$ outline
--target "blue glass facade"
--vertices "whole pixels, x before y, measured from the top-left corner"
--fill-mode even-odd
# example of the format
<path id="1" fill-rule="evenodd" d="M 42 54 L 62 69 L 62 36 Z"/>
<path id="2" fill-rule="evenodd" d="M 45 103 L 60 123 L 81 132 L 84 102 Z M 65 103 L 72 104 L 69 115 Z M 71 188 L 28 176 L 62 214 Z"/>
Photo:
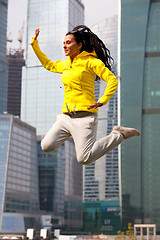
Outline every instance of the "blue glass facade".
<path id="1" fill-rule="evenodd" d="M 122 183 L 121 181 L 122 190 L 121 194 L 122 198 L 122 224 L 127 227 L 128 222 L 137 223 L 152 223 L 157 224 L 157 229 L 160 230 L 160 210 L 159 206 L 160 190 L 160 177 L 158 170 L 160 166 L 159 157 L 159 148 L 158 144 L 160 140 L 159 134 L 160 128 L 159 122 L 160 112 L 159 104 L 160 100 L 160 83 L 159 79 L 160 75 L 159 67 L 160 61 L 160 0 L 136 0 L 132 1 L 126 0 L 122 0 L 121 9 L 121 90 L 121 125 L 135 127 L 141 131 L 141 137 L 132 139 L 122 144 L 121 149 L 121 171 Z"/>
<path id="2" fill-rule="evenodd" d="M 5 232 L 12 231 L 20 231 L 22 230 L 18 227 L 23 225 L 22 231 L 26 231 L 26 227 L 24 219 L 26 214 L 26 219 L 30 217 L 30 218 L 34 218 L 35 222 L 38 215 L 39 208 L 38 177 L 37 151 L 36 148 L 36 130 L 32 127 L 16 118 L 11 115 L 6 115 L 2 114 L 4 115 L 0 115 L 0 162 L 1 166 L 0 171 L 0 179 L 1 177 L 0 186 L 0 230 Z M 32 223 L 30 222 L 30 228 Z M 37 214 L 37 216 L 33 216 Z"/>
<path id="3" fill-rule="evenodd" d="M 2 122 L 1 120 L 0 129 L 0 163 L 1 167 L 0 168 L 0 216 L 2 216 L 3 207 L 4 201 L 5 185 L 6 177 L 6 173 L 5 168 L 6 170 L 7 160 L 8 146 L 10 130 L 10 119 L 4 116 L 4 120 Z"/>
<path id="4" fill-rule="evenodd" d="M 53 228 L 60 228 L 64 230 L 80 230 L 82 227 L 82 210 L 82 165 L 78 164 L 76 157 L 75 149 L 73 140 L 70 137 L 65 143 L 61 145 L 59 149 L 50 153 L 43 152 L 40 145 L 40 141 L 37 142 L 38 150 L 39 179 L 40 206 L 40 210 L 42 210 L 50 215 L 52 219 Z"/>
<path id="5" fill-rule="evenodd" d="M 51 60 L 55 61 L 60 59 L 64 59 L 64 52 L 62 46 L 65 34 L 75 26 L 84 23 L 84 8 L 80 0 L 50 0 L 42 1 L 28 0 L 28 15 L 27 38 L 26 63 L 27 66 L 23 68 L 22 85 L 22 97 L 21 118 L 33 126 L 37 128 L 37 135 L 44 135 L 52 125 L 56 118 L 57 114 L 61 113 L 64 91 L 62 86 L 60 74 L 57 74 L 46 71 L 41 65 L 34 53 L 30 45 L 31 39 L 34 34 L 36 28 L 40 28 L 39 44 L 42 50 Z"/>
<path id="6" fill-rule="evenodd" d="M 7 100 L 8 76 L 8 70 L 6 56 L 6 44 L 7 26 L 7 18 L 8 4 L 8 0 L 0 0 L 0 38 L 0 113 L 4 112 L 2 111 L 7 111 Z"/>
<path id="7" fill-rule="evenodd" d="M 51 213 L 53 225 L 55 227 L 61 227 L 64 223 L 64 190 L 65 168 L 65 157 L 64 144 L 61 145 L 59 149 L 55 151 L 50 153 L 46 153 L 42 151 L 40 144 L 40 141 L 37 142 L 38 150 L 38 158 L 39 180 L 39 184 L 40 206 L 40 210 L 44 210 L 42 211 L 47 212 Z"/>
<path id="8" fill-rule="evenodd" d="M 64 220 L 64 226 L 65 230 L 73 231 L 78 230 L 78 231 L 82 229 L 83 223 L 83 207 L 82 203 L 83 193 L 83 166 L 78 163 L 77 161 L 74 143 L 72 138 L 69 138 L 65 143 L 65 193 L 65 206 L 64 211 L 65 209 Z"/>

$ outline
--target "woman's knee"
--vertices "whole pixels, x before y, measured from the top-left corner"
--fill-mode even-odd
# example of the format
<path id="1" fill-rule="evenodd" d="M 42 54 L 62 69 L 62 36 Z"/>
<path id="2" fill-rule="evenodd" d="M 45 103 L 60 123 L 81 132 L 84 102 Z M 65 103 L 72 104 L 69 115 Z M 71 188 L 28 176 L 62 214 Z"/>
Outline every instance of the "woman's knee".
<path id="1" fill-rule="evenodd" d="M 41 147 L 44 152 L 51 152 L 58 149 L 58 146 L 52 144 L 52 146 L 48 144 L 44 141 L 42 139 L 41 143 Z"/>

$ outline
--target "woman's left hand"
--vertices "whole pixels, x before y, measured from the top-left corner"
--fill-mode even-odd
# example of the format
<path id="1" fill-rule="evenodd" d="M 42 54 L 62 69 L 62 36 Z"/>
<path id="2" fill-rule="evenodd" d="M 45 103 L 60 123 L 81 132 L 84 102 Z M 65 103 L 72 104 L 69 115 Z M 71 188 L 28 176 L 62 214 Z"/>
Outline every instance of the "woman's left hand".
<path id="1" fill-rule="evenodd" d="M 98 102 L 96 103 L 95 103 L 91 105 L 88 107 L 86 108 L 89 110 L 93 108 L 95 108 L 95 109 L 104 105 L 103 104 L 102 102 Z"/>

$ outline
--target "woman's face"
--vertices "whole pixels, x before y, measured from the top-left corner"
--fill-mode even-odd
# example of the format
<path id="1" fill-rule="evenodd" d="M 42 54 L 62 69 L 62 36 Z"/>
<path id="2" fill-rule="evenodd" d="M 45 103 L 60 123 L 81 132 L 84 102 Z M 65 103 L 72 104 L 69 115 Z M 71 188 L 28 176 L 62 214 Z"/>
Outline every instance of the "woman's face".
<path id="1" fill-rule="evenodd" d="M 73 34 L 68 34 L 70 35 L 65 36 L 63 44 L 64 52 L 65 52 L 65 56 L 70 56 L 71 58 L 72 59 L 77 56 L 80 52 L 81 51 L 82 43 L 77 43 Z"/>

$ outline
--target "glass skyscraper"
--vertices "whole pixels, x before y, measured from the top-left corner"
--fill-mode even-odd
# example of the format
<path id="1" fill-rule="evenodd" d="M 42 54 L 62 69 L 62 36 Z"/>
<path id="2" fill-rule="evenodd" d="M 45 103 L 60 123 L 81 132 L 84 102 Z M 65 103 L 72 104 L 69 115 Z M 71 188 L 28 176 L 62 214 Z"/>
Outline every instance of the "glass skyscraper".
<path id="1" fill-rule="evenodd" d="M 65 34 L 74 27 L 84 23 L 84 7 L 81 0 L 28 0 L 28 7 L 27 39 L 26 60 L 26 65 L 23 69 L 22 78 L 22 93 L 21 114 L 21 118 L 26 122 L 37 128 L 38 142 L 39 178 L 40 186 L 40 205 L 41 209 L 51 213 L 53 226 L 62 228 L 62 226 L 68 228 L 72 227 L 74 228 L 82 226 L 82 202 L 78 199 L 82 200 L 82 167 L 80 168 L 72 162 L 76 160 L 77 162 L 73 143 L 70 139 L 66 142 L 56 151 L 49 153 L 43 152 L 40 146 L 41 137 L 46 134 L 56 120 L 56 116 L 62 112 L 62 108 L 64 92 L 60 74 L 52 73 L 43 68 L 43 67 L 35 55 L 30 45 L 31 39 L 34 34 L 36 28 L 40 28 L 39 43 L 42 50 L 51 60 L 55 61 L 60 59 L 64 60 L 65 58 L 63 47 L 63 42 Z M 74 188 L 71 193 L 71 187 L 66 184 L 72 184 Z M 77 173 L 75 181 L 73 172 Z M 76 168 L 72 168 L 73 164 Z"/>
<path id="2" fill-rule="evenodd" d="M 39 215 L 39 209 L 38 176 L 37 149 L 36 146 L 36 130 L 32 127 L 25 123 L 21 121 L 12 115 L 1 114 L 0 117 L 0 232 L 25 232 L 27 228 L 37 227 Z"/>
<path id="3" fill-rule="evenodd" d="M 119 190 L 118 157 L 118 148 L 115 148 L 109 153 L 105 155 L 95 162 L 91 164 L 84 166 L 84 205 L 83 203 L 84 211 L 83 215 L 84 225 L 84 231 L 87 231 L 98 234 L 102 233 L 107 234 L 115 234 L 120 228 L 120 219 L 119 212 L 120 214 L 119 199 Z M 105 19 L 101 21 L 92 27 L 92 31 L 100 37 L 103 41 L 108 49 L 109 49 L 114 60 L 114 65 L 112 66 L 112 70 L 116 76 L 117 74 L 117 64 L 118 30 L 118 15 Z M 109 135 L 115 125 L 117 125 L 117 91 L 109 101 L 106 105 L 98 109 L 98 119 L 97 140 L 105 136 L 105 135 Z M 95 92 L 97 101 L 103 94 L 107 85 L 103 80 L 97 80 L 95 87 Z"/>
<path id="4" fill-rule="evenodd" d="M 121 196 L 122 218 L 122 224 L 126 227 L 128 222 L 137 223 L 152 223 L 157 224 L 158 232 L 160 229 L 160 208 L 159 204 L 160 194 L 160 176 L 159 172 L 160 166 L 160 153 L 159 149 L 160 135 L 159 136 L 160 128 L 160 68 L 159 70 L 160 62 L 160 0 L 122 0 L 121 3 L 121 95 L 120 93 L 121 103 L 120 109 L 121 117 L 121 125 L 135 127 L 141 131 L 141 137 L 128 140 L 121 145 Z"/>
<path id="5" fill-rule="evenodd" d="M 83 221 L 83 210 L 82 206 L 83 190 L 83 184 L 82 186 L 83 180 L 83 166 L 77 162 L 76 154 L 75 149 L 74 143 L 72 138 L 69 138 L 69 140 L 65 142 L 65 183 L 64 185 L 65 189 L 64 193 L 65 199 L 65 208 L 64 223 L 65 229 L 69 231 L 80 230 L 82 229 Z"/>
<path id="6" fill-rule="evenodd" d="M 48 153 L 43 152 L 40 146 L 40 141 L 38 141 L 38 157 L 39 179 L 40 207 L 40 210 L 51 215 L 52 223 L 54 228 L 60 228 L 66 231 L 67 230 L 71 231 L 76 230 L 81 230 L 82 226 L 82 189 L 82 166 L 77 162 L 74 144 L 73 139 L 69 138 L 66 142 L 62 144 L 58 150 Z"/>
<path id="7" fill-rule="evenodd" d="M 8 4 L 8 0 L 0 0 L 0 39 L 0 112 L 7 111 L 7 101 L 8 75 L 8 70 L 6 56 L 6 43 L 7 37 L 6 39 L 7 31 L 7 20 Z"/>
<path id="8" fill-rule="evenodd" d="M 34 34 L 36 28 L 40 28 L 39 44 L 43 52 L 53 61 L 64 59 L 63 42 L 64 37 L 67 32 L 77 25 L 83 24 L 84 20 L 84 6 L 80 0 L 47 0 L 43 1 L 39 0 L 28 0 L 28 14 L 27 37 L 26 62 L 26 67 L 23 68 L 22 85 L 22 97 L 21 118 L 26 122 L 37 128 L 37 135 L 44 135 L 52 125 L 56 118 L 57 114 L 61 113 L 63 100 L 64 91 L 61 80 L 60 74 L 51 73 L 43 68 L 34 53 L 30 45 L 31 39 Z"/>
<path id="9" fill-rule="evenodd" d="M 48 214 L 51 215 L 52 223 L 54 228 L 59 228 L 63 226 L 64 224 L 64 191 L 65 169 L 65 157 L 64 144 L 61 145 L 59 149 L 50 153 L 46 153 L 42 151 L 40 144 L 40 141 L 38 141 L 38 158 L 39 180 L 39 184 L 40 206 L 40 210 L 43 210 L 43 212 Z"/>
<path id="10" fill-rule="evenodd" d="M 98 200 L 119 199 L 119 189 L 118 166 L 118 149 L 116 148 L 106 155 L 102 157 L 97 161 L 89 165 L 84 166 L 84 200 Z M 101 21 L 92 27 L 92 31 L 96 34 L 102 39 L 106 46 L 110 51 L 111 55 L 114 59 L 114 64 L 113 71 L 116 76 L 117 70 L 117 56 L 118 34 L 118 16 L 113 16 L 113 17 L 105 19 Z M 107 104 L 101 108 L 98 109 L 98 120 L 97 139 L 99 139 L 110 133 L 115 125 L 117 125 L 117 91 Z M 95 92 L 97 100 L 103 94 L 107 85 L 105 81 L 99 80 L 96 84 Z"/>

